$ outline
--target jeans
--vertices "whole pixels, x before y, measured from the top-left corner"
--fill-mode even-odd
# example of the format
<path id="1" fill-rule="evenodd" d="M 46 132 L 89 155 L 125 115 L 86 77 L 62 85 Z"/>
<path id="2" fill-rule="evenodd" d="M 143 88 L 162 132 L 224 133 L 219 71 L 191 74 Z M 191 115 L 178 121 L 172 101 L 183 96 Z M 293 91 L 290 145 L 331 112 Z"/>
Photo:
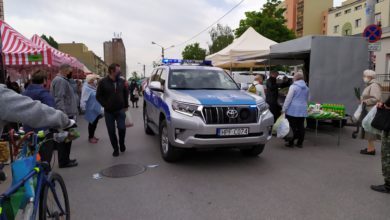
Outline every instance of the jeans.
<path id="1" fill-rule="evenodd" d="M 118 140 L 117 138 L 115 125 L 117 126 L 119 137 L 119 145 L 121 146 L 125 146 L 125 139 L 126 131 L 125 120 L 126 116 L 124 110 L 120 110 L 122 111 L 112 112 L 105 112 L 105 120 L 110 140 L 112 146 L 114 150 L 114 151 L 118 151 Z"/>
<path id="2" fill-rule="evenodd" d="M 93 123 L 89 123 L 88 128 L 89 135 L 89 139 L 93 138 L 95 136 L 95 132 L 97 127 L 98 122 L 102 117 L 100 114 L 95 120 Z"/>
<path id="3" fill-rule="evenodd" d="M 305 129 L 304 124 L 305 118 L 303 117 L 295 117 L 287 115 L 286 116 L 287 120 L 289 121 L 290 127 L 292 129 L 294 137 L 293 138 L 293 139 L 289 141 L 291 145 L 292 143 L 293 145 L 294 140 L 298 139 L 297 145 L 302 145 L 304 140 L 305 134 Z"/>

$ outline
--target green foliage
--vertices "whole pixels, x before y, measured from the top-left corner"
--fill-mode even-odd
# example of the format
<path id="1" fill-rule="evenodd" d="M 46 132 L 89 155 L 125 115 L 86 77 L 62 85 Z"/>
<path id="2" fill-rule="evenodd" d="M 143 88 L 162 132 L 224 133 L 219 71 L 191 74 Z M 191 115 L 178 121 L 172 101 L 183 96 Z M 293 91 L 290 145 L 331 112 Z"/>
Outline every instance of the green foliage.
<path id="1" fill-rule="evenodd" d="M 209 54 L 213 54 L 223 49 L 232 43 L 234 39 L 234 34 L 232 30 L 228 25 L 224 26 L 221 24 L 217 24 L 217 26 L 211 29 L 209 32 L 211 39 L 212 43 L 210 44 L 209 45 Z"/>
<path id="2" fill-rule="evenodd" d="M 250 11 L 245 13 L 246 18 L 241 20 L 239 27 L 235 30 L 235 34 L 237 38 L 241 36 L 249 27 L 253 27 L 257 32 L 266 37 L 277 42 L 282 42 L 294 39 L 296 38 L 295 33 L 291 30 L 288 29 L 285 25 L 286 20 L 283 15 L 286 9 L 278 7 L 282 1 L 278 0 L 268 0 L 263 6 L 262 11 Z"/>
<path id="3" fill-rule="evenodd" d="M 206 55 L 206 49 L 201 48 L 199 45 L 199 43 L 195 43 L 193 44 L 187 45 L 182 52 L 183 59 L 203 60 L 205 59 Z"/>
<path id="4" fill-rule="evenodd" d="M 48 37 L 44 34 L 42 34 L 41 37 L 43 39 L 51 46 L 57 49 L 58 49 L 58 42 L 51 36 Z"/>

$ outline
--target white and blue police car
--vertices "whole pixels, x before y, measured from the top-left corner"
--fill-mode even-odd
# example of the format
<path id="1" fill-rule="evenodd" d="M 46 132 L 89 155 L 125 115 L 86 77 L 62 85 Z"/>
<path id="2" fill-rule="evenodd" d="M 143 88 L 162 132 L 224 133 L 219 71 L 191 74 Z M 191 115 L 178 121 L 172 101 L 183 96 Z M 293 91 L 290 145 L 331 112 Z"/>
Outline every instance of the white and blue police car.
<path id="1" fill-rule="evenodd" d="M 198 149 L 211 148 L 239 148 L 244 155 L 256 156 L 262 153 L 266 143 L 271 139 L 271 129 L 274 121 L 273 116 L 268 109 L 268 106 L 262 98 L 242 90 L 227 72 L 222 69 L 206 65 L 207 62 L 164 59 L 162 65 L 154 69 L 144 92 L 143 116 L 145 133 L 150 135 L 157 134 L 159 138 L 161 153 L 164 160 L 168 162 L 174 162 L 181 158 L 182 150 L 192 148 Z"/>

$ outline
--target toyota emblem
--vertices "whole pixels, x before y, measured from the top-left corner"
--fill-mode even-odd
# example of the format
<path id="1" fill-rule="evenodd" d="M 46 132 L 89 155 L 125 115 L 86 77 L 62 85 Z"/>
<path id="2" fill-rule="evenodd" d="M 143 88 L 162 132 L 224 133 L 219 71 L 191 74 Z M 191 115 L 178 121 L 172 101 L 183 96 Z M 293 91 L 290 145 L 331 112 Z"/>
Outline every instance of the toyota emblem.
<path id="1" fill-rule="evenodd" d="M 234 119 L 238 117 L 238 111 L 234 109 L 229 109 L 226 114 L 227 114 L 227 115 L 230 119 Z"/>

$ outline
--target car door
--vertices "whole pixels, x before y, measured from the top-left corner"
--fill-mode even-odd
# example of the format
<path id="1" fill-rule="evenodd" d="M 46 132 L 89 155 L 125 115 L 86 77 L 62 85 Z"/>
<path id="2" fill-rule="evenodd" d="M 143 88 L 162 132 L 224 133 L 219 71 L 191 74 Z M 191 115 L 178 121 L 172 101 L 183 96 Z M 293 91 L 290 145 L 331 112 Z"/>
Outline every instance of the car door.
<path id="1" fill-rule="evenodd" d="M 160 101 L 159 100 L 161 95 L 159 94 L 160 92 L 155 91 L 151 91 L 151 105 L 152 105 L 149 112 L 150 120 L 157 126 L 158 126 L 159 114 L 159 106 Z M 156 71 L 155 75 L 151 78 L 151 82 L 156 81 L 160 81 L 160 77 L 162 70 L 162 68 L 158 68 Z"/>
<path id="2" fill-rule="evenodd" d="M 149 119 L 150 121 L 151 117 L 153 108 L 155 108 L 155 106 L 153 104 L 153 96 L 152 92 L 153 92 L 149 87 L 151 81 L 153 81 L 156 77 L 157 69 L 154 69 L 154 70 L 152 73 L 150 78 L 149 79 L 148 85 L 145 90 L 144 93 L 145 105 L 144 109 L 145 113 Z"/>
<path id="3" fill-rule="evenodd" d="M 167 106 L 165 100 L 165 92 L 168 75 L 168 68 L 164 67 L 166 68 L 161 68 L 161 72 L 159 76 L 159 80 L 163 89 L 163 92 L 155 91 L 154 92 L 154 96 L 155 94 L 156 98 L 158 109 L 156 113 L 155 114 L 155 118 L 156 122 L 159 122 L 160 112 L 165 112 L 166 116 L 167 118 L 169 113 L 169 112 L 166 112 L 167 110 Z M 169 108 L 168 110 L 169 111 Z"/>

